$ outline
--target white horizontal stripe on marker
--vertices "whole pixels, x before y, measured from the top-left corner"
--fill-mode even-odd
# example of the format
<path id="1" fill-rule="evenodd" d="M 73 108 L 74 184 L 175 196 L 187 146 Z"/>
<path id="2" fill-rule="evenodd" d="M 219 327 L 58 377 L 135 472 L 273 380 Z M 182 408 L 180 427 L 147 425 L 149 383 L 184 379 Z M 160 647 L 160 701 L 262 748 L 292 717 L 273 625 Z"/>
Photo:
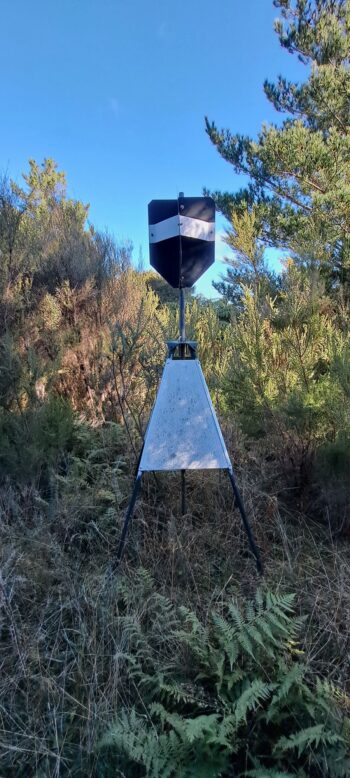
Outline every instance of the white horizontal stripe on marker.
<path id="1" fill-rule="evenodd" d="M 171 238 L 175 237 L 179 235 L 179 215 L 174 216 L 157 223 L 153 225 L 149 225 L 149 243 L 155 243 Z"/>
<path id="2" fill-rule="evenodd" d="M 207 222 L 202 220 L 184 216 L 180 216 L 180 232 L 183 236 L 195 238 L 207 241 L 215 241 L 215 222 Z"/>
<path id="3" fill-rule="evenodd" d="M 187 237 L 199 239 L 207 241 L 215 241 L 215 222 L 208 222 L 190 217 L 176 215 L 155 224 L 149 226 L 149 239 L 150 243 L 157 243 L 161 241 L 181 235 Z"/>

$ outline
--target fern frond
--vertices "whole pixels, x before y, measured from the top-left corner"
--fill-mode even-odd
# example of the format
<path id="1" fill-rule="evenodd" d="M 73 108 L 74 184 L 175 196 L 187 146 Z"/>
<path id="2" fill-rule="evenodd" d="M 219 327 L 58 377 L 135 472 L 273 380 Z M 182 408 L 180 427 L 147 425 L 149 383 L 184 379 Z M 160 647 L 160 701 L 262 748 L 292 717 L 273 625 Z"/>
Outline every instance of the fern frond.
<path id="1" fill-rule="evenodd" d="M 243 774 L 248 778 L 295 778 L 295 773 L 288 772 L 276 770 L 272 768 L 267 768 L 261 767 L 261 768 L 250 770 Z"/>
<path id="2" fill-rule="evenodd" d="M 246 719 L 248 712 L 253 710 L 268 699 L 275 688 L 275 684 L 268 684 L 257 678 L 249 684 L 249 685 L 241 694 L 235 704 L 235 719 L 237 724 L 247 720 Z"/>
<path id="3" fill-rule="evenodd" d="M 261 587 L 256 590 L 255 597 L 255 607 L 258 614 L 259 614 L 263 607 L 264 603 L 263 595 Z"/>
<path id="4" fill-rule="evenodd" d="M 256 616 L 256 612 L 254 606 L 254 602 L 250 601 L 248 601 L 246 605 L 246 622 L 249 622 L 254 620 Z"/>
<path id="5" fill-rule="evenodd" d="M 266 612 L 265 616 L 271 628 L 275 628 L 275 632 L 279 637 L 283 633 L 286 637 L 290 637 L 293 633 L 290 626 L 283 622 L 282 618 L 278 617 L 276 609 L 270 610 Z"/>
<path id="6" fill-rule="evenodd" d="M 231 601 L 228 605 L 229 612 L 238 630 L 242 630 L 244 622 L 241 614 L 239 609 L 233 601 Z"/>
<path id="7" fill-rule="evenodd" d="M 207 743 L 214 742 L 215 744 L 217 737 L 217 731 L 219 720 L 218 714 L 212 714 L 208 715 L 203 715 L 190 719 L 186 719 L 186 731 L 188 742 L 192 743 L 196 740 L 202 739 Z M 224 745 L 228 745 L 227 740 Z"/>
<path id="8" fill-rule="evenodd" d="M 256 620 L 256 625 L 257 629 L 261 631 L 261 632 L 265 638 L 265 647 L 269 646 L 270 651 L 274 656 L 274 651 L 270 644 L 273 644 L 275 648 L 278 643 L 271 627 L 267 621 L 264 613 L 260 613 Z"/>
<path id="9" fill-rule="evenodd" d="M 273 608 L 278 607 L 284 612 L 291 614 L 293 614 L 294 610 L 295 594 L 293 593 L 278 594 L 268 591 L 266 597 L 267 606 Z"/>
<path id="10" fill-rule="evenodd" d="M 186 741 L 187 737 L 186 719 L 185 719 L 180 715 L 176 713 L 171 713 L 165 709 L 163 705 L 159 703 L 155 703 L 150 706 L 150 713 L 156 715 L 161 721 L 163 728 L 165 724 L 167 724 L 176 731 L 183 741 Z"/>
<path id="11" fill-rule="evenodd" d="M 253 661 L 255 658 L 255 654 L 253 649 L 253 645 L 248 632 L 247 628 L 242 628 L 242 630 L 236 634 L 237 640 L 244 652 L 252 657 Z"/>
<path id="12" fill-rule="evenodd" d="M 243 774 L 248 778 L 295 778 L 295 773 L 291 774 L 293 773 L 272 769 L 274 768 L 267 768 L 261 767 L 261 768 L 250 770 Z"/>
<path id="13" fill-rule="evenodd" d="M 303 665 L 298 664 L 294 664 L 290 670 L 285 674 L 283 678 L 271 700 L 267 717 L 268 721 L 272 719 L 277 707 L 279 707 L 279 703 L 284 701 L 288 696 L 291 689 L 294 686 L 300 687 L 305 675 L 306 669 Z"/>
<path id="14" fill-rule="evenodd" d="M 217 612 L 213 611 L 211 615 L 212 620 L 217 630 L 216 636 L 218 641 L 223 647 L 226 651 L 226 647 L 233 641 L 235 631 L 232 625 L 223 617 L 219 614 Z"/>
<path id="15" fill-rule="evenodd" d="M 330 702 L 335 703 L 339 705 L 345 710 L 350 711 L 350 697 L 345 691 L 338 688 L 331 682 L 325 679 L 317 678 L 316 683 L 316 690 L 319 695 L 323 697 Z"/>
<path id="16" fill-rule="evenodd" d="M 158 686 L 159 696 L 163 699 L 183 705 L 188 704 L 196 704 L 199 708 L 201 704 L 201 697 L 199 691 L 188 682 L 186 683 L 180 683 L 173 679 L 169 679 L 166 681 L 159 678 Z"/>
<path id="17" fill-rule="evenodd" d="M 159 733 L 144 717 L 138 715 L 133 708 L 130 712 L 122 711 L 120 716 L 114 723 L 109 731 L 99 743 L 99 748 L 114 746 L 120 752 L 124 754 L 132 762 L 144 766 L 148 778 L 168 778 L 179 775 L 179 768 L 189 757 L 190 749 L 173 729 L 168 733 Z"/>
<path id="18" fill-rule="evenodd" d="M 252 640 L 256 642 L 258 644 L 264 649 L 266 648 L 266 642 L 263 638 L 256 624 L 252 623 L 248 623 L 246 627 L 248 634 Z"/>
<path id="19" fill-rule="evenodd" d="M 339 735 L 326 729 L 324 724 L 316 724 L 316 725 L 305 728 L 287 737 L 283 736 L 279 739 L 274 748 L 274 752 L 277 753 L 278 751 L 283 753 L 289 750 L 297 748 L 299 757 L 304 751 L 317 748 L 321 745 L 333 745 L 344 742 L 342 737 Z"/>
<path id="20" fill-rule="evenodd" d="M 180 606 L 179 611 L 180 615 L 186 626 L 191 627 L 191 632 L 196 633 L 203 634 L 205 631 L 205 629 L 194 612 L 184 606 Z"/>

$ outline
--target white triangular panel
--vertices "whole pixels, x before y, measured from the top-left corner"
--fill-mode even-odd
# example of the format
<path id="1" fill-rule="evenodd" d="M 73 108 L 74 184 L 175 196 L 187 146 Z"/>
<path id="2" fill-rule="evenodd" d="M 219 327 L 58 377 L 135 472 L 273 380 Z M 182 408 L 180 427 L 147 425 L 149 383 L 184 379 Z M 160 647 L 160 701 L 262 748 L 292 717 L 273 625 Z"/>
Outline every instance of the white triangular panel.
<path id="1" fill-rule="evenodd" d="M 201 368 L 199 360 L 177 360 L 167 359 L 161 382 L 146 434 L 143 451 L 138 471 L 162 471 L 220 469 L 232 469 L 229 457 Z"/>

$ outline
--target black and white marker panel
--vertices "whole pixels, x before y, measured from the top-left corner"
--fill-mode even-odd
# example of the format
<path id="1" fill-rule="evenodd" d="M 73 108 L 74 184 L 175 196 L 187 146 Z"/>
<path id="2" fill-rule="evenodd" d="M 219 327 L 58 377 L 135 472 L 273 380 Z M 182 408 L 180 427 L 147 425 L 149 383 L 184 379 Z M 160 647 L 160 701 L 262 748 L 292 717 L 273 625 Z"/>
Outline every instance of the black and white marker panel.
<path id="1" fill-rule="evenodd" d="M 210 266 L 214 262 L 215 254 L 215 203 L 211 197 L 197 198 L 180 197 L 176 200 L 153 200 L 148 205 L 149 221 L 150 263 L 172 287 L 191 287 Z"/>

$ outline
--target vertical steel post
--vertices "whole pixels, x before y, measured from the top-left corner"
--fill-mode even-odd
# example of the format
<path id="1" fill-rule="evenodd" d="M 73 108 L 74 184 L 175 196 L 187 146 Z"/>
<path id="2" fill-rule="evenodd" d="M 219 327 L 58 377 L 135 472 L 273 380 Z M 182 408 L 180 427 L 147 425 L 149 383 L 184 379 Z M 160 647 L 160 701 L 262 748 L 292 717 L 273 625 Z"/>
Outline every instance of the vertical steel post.
<path id="1" fill-rule="evenodd" d="M 180 276 L 179 299 L 179 331 L 180 341 L 184 343 L 186 338 L 185 325 L 185 294 L 184 289 L 182 286 L 182 243 L 181 232 L 180 230 L 179 243 L 179 261 L 180 271 L 179 276 Z M 181 215 L 180 211 L 182 206 L 180 204 L 180 200 L 184 197 L 184 193 L 180 191 L 178 199 L 178 212 L 179 220 Z M 180 358 L 184 359 L 185 355 L 185 345 L 180 346 Z"/>
<path id="2" fill-rule="evenodd" d="M 180 341 L 184 342 L 186 338 L 185 323 L 185 295 L 184 288 L 179 288 L 179 319 Z M 184 354 L 181 354 L 182 359 L 184 356 Z M 183 348 L 184 350 L 184 345 L 179 349 Z"/>
<path id="3" fill-rule="evenodd" d="M 185 328 L 185 300 L 184 289 L 181 287 L 179 290 L 179 319 L 180 341 L 184 343 L 179 346 L 180 354 L 180 358 L 183 359 L 185 358 L 185 351 L 186 347 L 184 342 L 186 337 Z M 185 470 L 181 470 L 181 511 L 182 515 L 185 515 L 187 511 L 186 504 L 186 493 Z M 181 243 L 181 237 L 180 240 Z"/>
<path id="4" fill-rule="evenodd" d="M 185 292 L 182 286 L 182 277 L 181 273 L 182 269 L 182 244 L 181 233 L 180 231 L 179 246 L 180 279 L 179 298 L 179 334 L 180 344 L 179 351 L 181 359 L 185 359 L 186 350 L 185 339 L 186 341 L 185 318 Z M 186 491 L 185 470 L 181 470 L 181 511 L 182 515 L 185 515 L 187 511 L 186 502 Z M 184 197 L 184 193 L 180 191 L 178 201 L 178 213 L 180 218 L 180 199 Z"/>

